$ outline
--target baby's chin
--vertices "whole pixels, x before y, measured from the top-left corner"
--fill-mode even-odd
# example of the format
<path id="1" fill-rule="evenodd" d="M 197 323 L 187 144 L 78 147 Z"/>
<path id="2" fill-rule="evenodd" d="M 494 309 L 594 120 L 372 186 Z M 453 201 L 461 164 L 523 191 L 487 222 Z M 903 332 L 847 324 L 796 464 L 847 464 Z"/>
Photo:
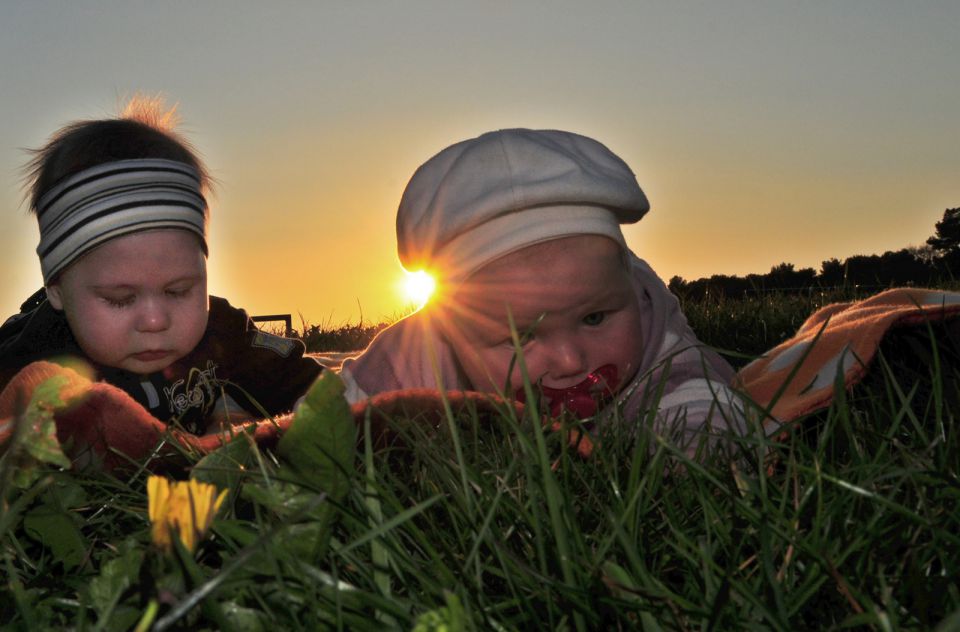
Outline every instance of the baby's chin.
<path id="1" fill-rule="evenodd" d="M 184 354 L 171 351 L 161 354 L 135 354 L 125 357 L 121 361 L 114 364 L 108 364 L 114 368 L 120 369 L 140 375 L 147 375 L 155 373 L 163 372 L 172 367 L 176 362 L 182 358 Z"/>

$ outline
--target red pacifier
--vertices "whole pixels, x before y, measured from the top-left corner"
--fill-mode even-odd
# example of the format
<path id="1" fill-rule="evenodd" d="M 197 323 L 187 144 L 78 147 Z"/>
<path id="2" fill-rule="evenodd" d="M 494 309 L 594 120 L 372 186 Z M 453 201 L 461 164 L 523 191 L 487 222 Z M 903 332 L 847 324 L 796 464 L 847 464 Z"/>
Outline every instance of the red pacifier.
<path id="1" fill-rule="evenodd" d="M 583 419 L 594 416 L 601 406 L 611 399 L 615 391 L 618 379 L 616 366 L 612 364 L 600 366 L 579 383 L 570 387 L 559 389 L 538 385 L 539 391 L 549 405 L 549 412 L 552 417 L 558 417 L 565 410 L 573 414 L 579 419 Z M 526 403 L 526 396 L 523 388 L 519 388 L 515 395 L 516 402 Z"/>

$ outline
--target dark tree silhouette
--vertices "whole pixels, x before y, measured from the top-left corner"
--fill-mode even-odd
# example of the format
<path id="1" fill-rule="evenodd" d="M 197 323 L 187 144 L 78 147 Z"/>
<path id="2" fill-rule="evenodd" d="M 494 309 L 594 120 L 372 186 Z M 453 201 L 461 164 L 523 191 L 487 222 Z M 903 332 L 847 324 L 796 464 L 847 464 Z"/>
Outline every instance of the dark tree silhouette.
<path id="1" fill-rule="evenodd" d="M 946 209 L 941 220 L 935 224 L 935 235 L 928 238 L 926 243 L 944 255 L 957 251 L 960 247 L 960 207 Z"/>
<path id="2" fill-rule="evenodd" d="M 960 207 L 946 209 L 941 220 L 935 224 L 935 235 L 928 238 L 926 243 L 935 250 L 937 255 L 936 264 L 942 276 L 949 278 L 957 278 L 960 271 Z"/>
<path id="3" fill-rule="evenodd" d="M 689 281 L 679 276 L 670 279 L 669 288 L 684 299 L 701 299 L 705 297 L 718 297 L 737 298 L 764 292 L 800 293 L 819 287 L 862 286 L 866 289 L 905 285 L 909 286 L 936 285 L 946 279 L 960 279 L 960 207 L 945 210 L 942 221 L 936 223 L 936 234 L 928 239 L 925 246 L 912 246 L 878 255 L 854 255 L 844 260 L 833 258 L 823 261 L 819 273 L 812 268 L 795 269 L 794 264 L 786 262 L 773 266 L 767 274 L 749 274 L 744 277 L 716 274 L 709 277 Z"/>
<path id="4" fill-rule="evenodd" d="M 812 286 L 817 272 L 812 268 L 807 268 L 795 269 L 794 264 L 785 262 L 772 267 L 767 276 L 767 286 L 771 288 L 790 290 L 808 288 Z"/>
<path id="5" fill-rule="evenodd" d="M 819 277 L 820 285 L 827 286 L 839 286 L 843 285 L 846 279 L 846 269 L 844 264 L 836 258 L 832 258 L 822 262 Z"/>
<path id="6" fill-rule="evenodd" d="M 668 284 L 668 288 L 673 294 L 681 295 L 685 293 L 687 282 L 684 278 L 678 275 L 674 275 L 669 281 Z"/>

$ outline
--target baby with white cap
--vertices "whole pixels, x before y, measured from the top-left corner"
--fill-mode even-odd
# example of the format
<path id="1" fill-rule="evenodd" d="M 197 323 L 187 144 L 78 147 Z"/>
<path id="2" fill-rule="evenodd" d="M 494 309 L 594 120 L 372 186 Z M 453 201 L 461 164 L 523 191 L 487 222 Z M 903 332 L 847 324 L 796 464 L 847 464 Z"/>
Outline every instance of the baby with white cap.
<path id="1" fill-rule="evenodd" d="M 681 428 L 676 438 L 690 447 L 708 420 L 714 432 L 738 425 L 727 386 L 734 372 L 720 356 L 703 346 L 689 328 L 678 302 L 651 268 L 628 249 L 619 225 L 638 221 L 650 207 L 630 168 L 604 145 L 582 135 L 552 130 L 510 129 L 492 132 L 450 146 L 423 164 L 408 182 L 397 213 L 398 251 L 406 270 L 428 270 L 438 281 L 438 295 L 427 307 L 381 332 L 361 355 L 345 362 L 341 373 L 353 402 L 383 391 L 423 387 L 494 392 L 523 399 L 523 385 L 510 325 L 521 337 L 523 364 L 552 416 L 571 414 L 579 418 L 602 416 L 619 406 L 622 419 L 635 420 L 651 406 L 657 406 L 662 427 Z M 651 394 L 662 387 L 658 402 Z"/>

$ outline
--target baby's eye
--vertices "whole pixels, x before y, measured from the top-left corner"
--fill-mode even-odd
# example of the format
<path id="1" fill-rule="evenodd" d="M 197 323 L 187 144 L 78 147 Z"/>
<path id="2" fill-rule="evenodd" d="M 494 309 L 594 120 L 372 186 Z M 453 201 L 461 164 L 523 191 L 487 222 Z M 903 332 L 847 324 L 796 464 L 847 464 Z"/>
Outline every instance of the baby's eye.
<path id="1" fill-rule="evenodd" d="M 601 311 L 597 311 L 586 315 L 582 320 L 585 325 L 592 326 L 597 326 L 603 322 L 605 318 L 605 312 Z"/>
<path id="2" fill-rule="evenodd" d="M 189 294 L 191 287 L 185 288 L 172 288 L 165 291 L 167 295 L 173 298 L 180 298 L 184 297 Z"/>
<path id="3" fill-rule="evenodd" d="M 534 333 L 530 331 L 520 334 L 519 339 L 521 347 L 525 347 L 532 342 L 535 338 Z M 501 342 L 501 345 L 512 349 L 514 345 L 512 337 L 506 339 Z"/>
<path id="4" fill-rule="evenodd" d="M 109 306 L 120 309 L 131 305 L 134 301 L 134 295 L 128 295 L 130 296 L 116 297 L 103 297 L 103 300 L 106 301 Z"/>

